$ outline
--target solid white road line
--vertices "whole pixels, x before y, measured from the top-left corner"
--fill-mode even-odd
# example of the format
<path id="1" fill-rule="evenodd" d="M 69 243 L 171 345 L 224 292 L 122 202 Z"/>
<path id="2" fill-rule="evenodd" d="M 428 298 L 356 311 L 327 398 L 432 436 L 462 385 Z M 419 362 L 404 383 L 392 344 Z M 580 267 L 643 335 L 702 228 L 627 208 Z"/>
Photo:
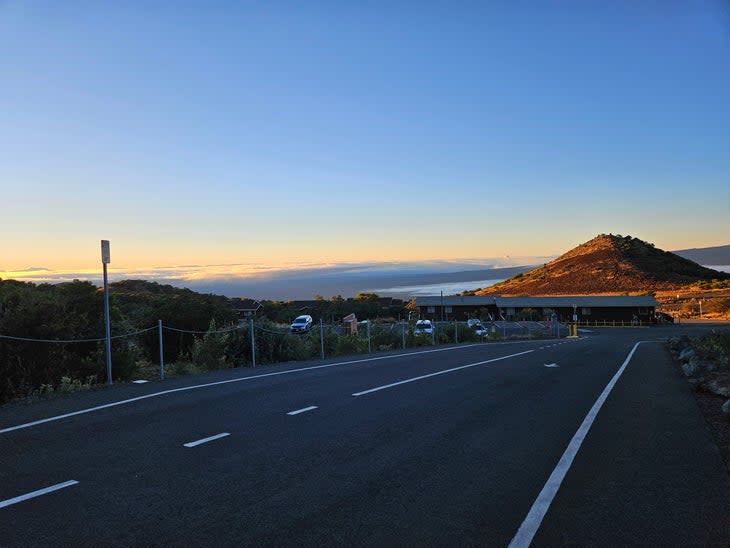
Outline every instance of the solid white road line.
<path id="1" fill-rule="evenodd" d="M 544 364 L 544 367 L 552 368 L 556 368 L 559 367 L 557 363 L 551 363 L 549 364 Z"/>
<path id="2" fill-rule="evenodd" d="M 608 396 L 626 368 L 636 350 L 643 340 L 635 344 L 618 370 L 606 386 L 582 422 L 535 501 L 511 542 L 508 548 L 528 548 L 532 541 L 571 465 L 597 415 Z"/>
<path id="3" fill-rule="evenodd" d="M 309 406 L 304 408 L 293 411 L 288 412 L 287 415 L 293 416 L 294 415 L 298 415 L 298 414 L 307 412 L 319 408 L 316 406 Z"/>
<path id="4" fill-rule="evenodd" d="M 225 437 L 229 436 L 231 433 L 221 433 L 216 435 L 201 439 L 196 441 L 190 442 L 183 444 L 186 447 L 191 448 L 211 441 Z"/>
<path id="5" fill-rule="evenodd" d="M 57 484 L 38 490 L 16 497 L 2 501 L 0 501 L 0 508 L 2 508 L 16 504 L 20 502 L 46 494 L 68 487 L 78 484 L 79 482 L 75 480 L 70 480 L 65 482 Z"/>
<path id="6" fill-rule="evenodd" d="M 351 394 L 356 397 L 401 385 L 436 376 L 460 370 L 498 361 L 534 352 L 534 350 L 530 350 L 518 353 L 478 362 L 473 363 L 416 377 L 400 381 Z"/>

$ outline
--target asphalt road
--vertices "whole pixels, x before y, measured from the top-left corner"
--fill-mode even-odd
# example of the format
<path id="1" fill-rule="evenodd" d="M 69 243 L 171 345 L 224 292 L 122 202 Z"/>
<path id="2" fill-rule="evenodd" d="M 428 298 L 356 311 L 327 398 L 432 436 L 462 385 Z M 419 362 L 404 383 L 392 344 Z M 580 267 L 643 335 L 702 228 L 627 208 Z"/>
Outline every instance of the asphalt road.
<path id="1" fill-rule="evenodd" d="M 658 339 L 679 331 L 705 329 L 688 325 L 674 328 L 591 330 L 578 340 L 466 345 L 233 371 L 142 385 L 130 385 L 0 410 L 0 546 L 301 546 L 368 545 L 489 546 L 526 545 L 517 532 L 534 529 L 527 541 L 536 546 L 729 545 L 730 482 L 719 452 L 708 435 L 689 389 Z M 570 443 L 612 378 L 616 381 L 546 505 L 535 501 L 552 481 Z M 94 407 L 145 396 L 149 397 L 98 409 Z M 55 417 L 85 409 L 93 411 L 60 418 Z M 626 361 L 636 341 L 644 341 Z"/>

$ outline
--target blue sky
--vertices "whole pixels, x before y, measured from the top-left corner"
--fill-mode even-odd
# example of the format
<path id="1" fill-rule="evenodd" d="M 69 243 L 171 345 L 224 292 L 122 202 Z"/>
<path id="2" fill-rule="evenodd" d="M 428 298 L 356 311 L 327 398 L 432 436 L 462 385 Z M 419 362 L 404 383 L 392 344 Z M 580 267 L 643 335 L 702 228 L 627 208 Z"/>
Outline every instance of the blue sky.
<path id="1" fill-rule="evenodd" d="M 558 254 L 602 232 L 631 234 L 668 249 L 730 244 L 730 11 L 723 1 L 676 2 L 230 2 L 4 2 L 0 2 L 0 230 L 0 272 L 35 266 L 56 269 L 96 268 L 99 238 L 111 239 L 116 267 L 231 263 L 275 267 L 384 261 L 454 260 Z"/>

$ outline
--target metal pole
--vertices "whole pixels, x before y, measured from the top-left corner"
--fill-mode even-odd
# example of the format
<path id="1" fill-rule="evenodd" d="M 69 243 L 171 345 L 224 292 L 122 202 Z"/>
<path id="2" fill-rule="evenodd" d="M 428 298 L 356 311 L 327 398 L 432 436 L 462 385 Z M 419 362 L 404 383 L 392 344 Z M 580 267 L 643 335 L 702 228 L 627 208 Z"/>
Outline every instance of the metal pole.
<path id="1" fill-rule="evenodd" d="M 165 376 L 164 371 L 164 360 L 163 337 L 163 329 L 162 320 L 158 318 L 158 326 L 159 348 L 160 372 L 160 379 L 164 380 Z"/>
<path id="2" fill-rule="evenodd" d="M 405 321 L 403 321 L 402 330 L 402 346 L 404 350 L 406 347 L 406 334 L 407 322 Z"/>
<path id="3" fill-rule="evenodd" d="M 436 331 L 436 325 L 435 320 L 434 323 L 432 325 L 432 344 L 435 345 L 436 343 L 435 333 Z"/>
<path id="4" fill-rule="evenodd" d="M 367 323 L 367 329 L 368 349 L 368 353 L 371 353 L 371 341 L 370 324 L 370 320 L 368 320 Z"/>
<path id="5" fill-rule="evenodd" d="M 254 321 L 252 318 L 250 321 L 251 343 L 251 352 L 252 364 L 252 368 L 256 367 L 255 344 L 255 340 Z"/>
<path id="6" fill-rule="evenodd" d="M 110 328 L 110 318 L 109 295 L 108 283 L 107 266 L 106 262 L 103 262 L 104 304 L 105 328 L 106 334 L 106 359 L 107 381 L 108 386 L 113 384 L 112 375 L 111 341 Z"/>
<path id="7" fill-rule="evenodd" d="M 320 317 L 320 337 L 321 355 L 321 359 L 324 360 L 325 359 L 324 342 L 324 335 L 322 319 Z"/>
<path id="8" fill-rule="evenodd" d="M 459 344 L 458 343 L 458 321 L 455 320 L 455 343 Z"/>

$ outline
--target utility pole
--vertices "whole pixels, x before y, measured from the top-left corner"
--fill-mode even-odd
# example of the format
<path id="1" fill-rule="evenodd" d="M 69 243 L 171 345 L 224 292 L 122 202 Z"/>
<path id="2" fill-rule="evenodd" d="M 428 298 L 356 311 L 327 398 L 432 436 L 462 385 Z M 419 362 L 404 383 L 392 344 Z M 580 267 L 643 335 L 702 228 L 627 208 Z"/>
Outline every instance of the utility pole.
<path id="1" fill-rule="evenodd" d="M 111 339 L 110 330 L 110 317 L 109 298 L 108 279 L 107 266 L 110 262 L 110 242 L 107 240 L 101 240 L 101 255 L 103 267 L 103 290 L 105 325 L 105 333 L 107 384 L 110 385 L 113 383 L 112 376 Z"/>

